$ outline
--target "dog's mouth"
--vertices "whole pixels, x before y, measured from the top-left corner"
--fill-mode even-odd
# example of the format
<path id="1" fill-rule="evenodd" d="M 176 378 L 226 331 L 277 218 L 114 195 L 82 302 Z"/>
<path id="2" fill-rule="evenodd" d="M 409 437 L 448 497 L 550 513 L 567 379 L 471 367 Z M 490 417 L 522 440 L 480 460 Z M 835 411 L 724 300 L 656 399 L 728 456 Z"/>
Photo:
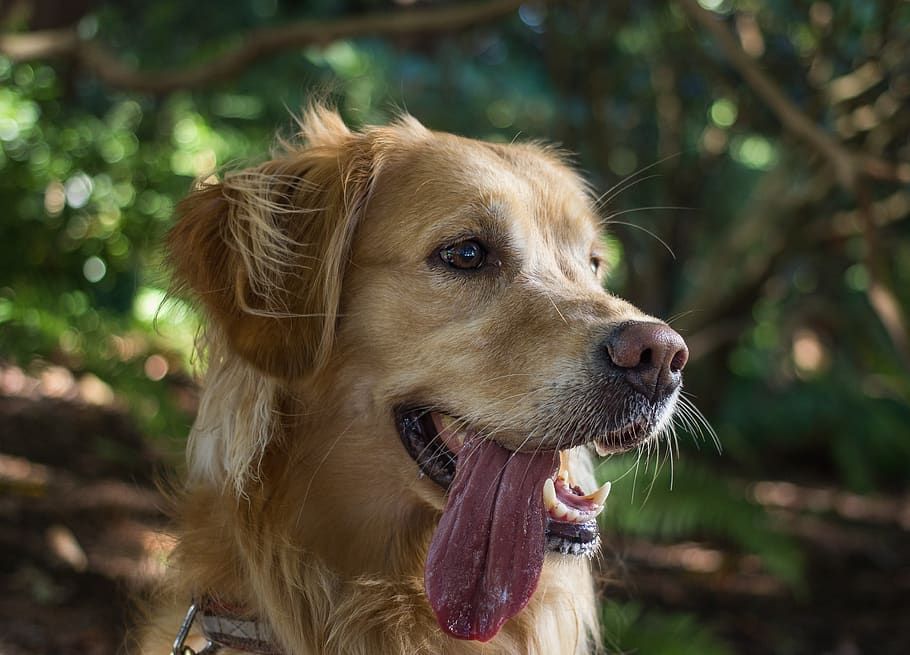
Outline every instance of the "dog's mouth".
<path id="1" fill-rule="evenodd" d="M 609 481 L 598 490 L 585 494 L 573 476 L 566 451 L 560 451 L 560 466 L 543 484 L 541 492 L 547 514 L 546 534 L 548 551 L 568 555 L 580 556 L 594 554 L 599 544 L 599 533 L 596 518 L 602 510 L 610 489 Z M 421 473 L 448 491 L 455 477 L 457 459 L 466 441 L 474 432 L 462 422 L 442 412 L 423 409 L 397 411 L 398 429 L 406 450 L 418 465 Z M 630 431 L 625 431 L 621 439 L 609 445 L 598 441 L 597 450 L 601 455 L 629 448 L 641 440 Z"/>
<path id="2" fill-rule="evenodd" d="M 471 426 L 442 412 L 425 409 L 398 409 L 396 416 L 402 442 L 422 473 L 448 492 L 445 510 L 431 542 L 424 576 L 427 594 L 441 627 L 453 637 L 486 641 L 495 636 L 502 624 L 525 606 L 535 590 L 547 551 L 573 556 L 592 555 L 600 545 L 596 518 L 603 510 L 610 488 L 610 482 L 586 494 L 572 474 L 569 451 L 518 452 L 506 449 Z M 618 435 L 603 447 L 613 453 L 627 443 L 637 443 L 637 438 Z"/>

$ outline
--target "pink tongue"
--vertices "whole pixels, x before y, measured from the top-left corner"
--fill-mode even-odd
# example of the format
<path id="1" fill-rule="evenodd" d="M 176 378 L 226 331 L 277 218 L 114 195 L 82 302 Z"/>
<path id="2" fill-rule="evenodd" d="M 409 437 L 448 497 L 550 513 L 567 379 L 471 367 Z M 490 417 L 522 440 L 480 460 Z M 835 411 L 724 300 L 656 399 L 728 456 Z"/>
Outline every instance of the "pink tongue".
<path id="1" fill-rule="evenodd" d="M 468 439 L 460 451 L 445 510 L 431 542 L 425 572 L 425 587 L 431 605 L 443 630 L 455 638 L 487 641 L 494 637 L 505 622 L 526 606 L 537 585 L 543 563 L 545 548 L 545 515 L 542 496 L 542 483 L 555 470 L 554 453 L 527 454 L 508 451 L 487 439 Z"/>

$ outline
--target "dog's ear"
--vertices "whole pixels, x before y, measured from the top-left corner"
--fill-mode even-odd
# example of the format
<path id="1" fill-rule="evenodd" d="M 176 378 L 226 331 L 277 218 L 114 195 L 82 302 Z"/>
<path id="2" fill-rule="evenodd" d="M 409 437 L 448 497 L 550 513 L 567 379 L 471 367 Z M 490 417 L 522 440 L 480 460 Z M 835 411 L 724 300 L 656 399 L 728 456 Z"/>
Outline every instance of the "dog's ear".
<path id="1" fill-rule="evenodd" d="M 178 221 L 168 236 L 169 257 L 177 283 L 198 298 L 211 319 L 221 327 L 231 348 L 262 371 L 274 376 L 295 377 L 321 366 L 330 354 L 340 299 L 341 284 L 355 229 L 370 194 L 378 163 L 365 135 L 350 132 L 337 114 L 321 107 L 308 111 L 300 121 L 304 146 L 283 144 L 283 151 L 275 158 L 256 167 L 226 176 L 223 182 L 198 188 L 177 206 Z"/>

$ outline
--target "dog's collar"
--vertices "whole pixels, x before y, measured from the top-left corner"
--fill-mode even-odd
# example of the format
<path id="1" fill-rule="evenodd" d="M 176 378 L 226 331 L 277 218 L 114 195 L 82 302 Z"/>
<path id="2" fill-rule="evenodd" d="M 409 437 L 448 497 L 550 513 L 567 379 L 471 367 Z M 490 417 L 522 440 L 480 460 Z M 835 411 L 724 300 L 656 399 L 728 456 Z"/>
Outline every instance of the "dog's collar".
<path id="1" fill-rule="evenodd" d="M 257 655 L 283 655 L 275 644 L 273 634 L 269 625 L 253 616 L 242 606 L 226 602 L 211 596 L 205 596 L 191 603 L 173 645 L 171 655 L 214 655 L 223 649 L 228 648 Z M 197 620 L 208 643 L 198 654 L 185 646 L 186 639 L 195 620 Z"/>

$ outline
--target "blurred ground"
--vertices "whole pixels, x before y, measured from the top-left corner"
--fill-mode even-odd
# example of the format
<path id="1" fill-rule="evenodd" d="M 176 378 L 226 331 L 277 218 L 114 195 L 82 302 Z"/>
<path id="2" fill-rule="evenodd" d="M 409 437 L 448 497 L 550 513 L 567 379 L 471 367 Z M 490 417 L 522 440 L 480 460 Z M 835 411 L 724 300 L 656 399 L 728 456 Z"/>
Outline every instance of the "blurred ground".
<path id="1" fill-rule="evenodd" d="M 0 370 L 0 448 L 0 590 L 0 654 L 5 655 L 69 654 L 98 655 L 117 653 L 131 609 L 129 599 L 160 576 L 172 541 L 165 531 L 164 502 L 154 483 L 161 461 L 150 451 L 125 413 L 112 406 L 90 403 L 91 393 L 72 385 L 63 373 L 34 381 L 12 367 Z"/>
<path id="2" fill-rule="evenodd" d="M 0 590 L 0 655 L 104 655 L 118 652 L 131 611 L 130 598 L 150 586 L 160 576 L 173 541 L 166 529 L 163 498 L 154 481 L 166 469 L 162 457 L 151 451 L 124 412 L 114 404 L 97 402 L 99 392 L 83 379 L 78 383 L 62 373 L 33 380 L 14 367 L 0 367 Z M 817 485 L 769 481 L 756 488 L 756 498 L 774 510 L 780 528 L 800 539 L 808 561 L 806 590 L 794 593 L 762 570 L 757 558 L 717 543 L 690 542 L 671 544 L 609 536 L 603 563 L 607 598 L 637 603 L 647 611 L 692 613 L 740 654 L 903 655 L 910 644 L 910 501 L 906 498 L 864 497 Z"/>

